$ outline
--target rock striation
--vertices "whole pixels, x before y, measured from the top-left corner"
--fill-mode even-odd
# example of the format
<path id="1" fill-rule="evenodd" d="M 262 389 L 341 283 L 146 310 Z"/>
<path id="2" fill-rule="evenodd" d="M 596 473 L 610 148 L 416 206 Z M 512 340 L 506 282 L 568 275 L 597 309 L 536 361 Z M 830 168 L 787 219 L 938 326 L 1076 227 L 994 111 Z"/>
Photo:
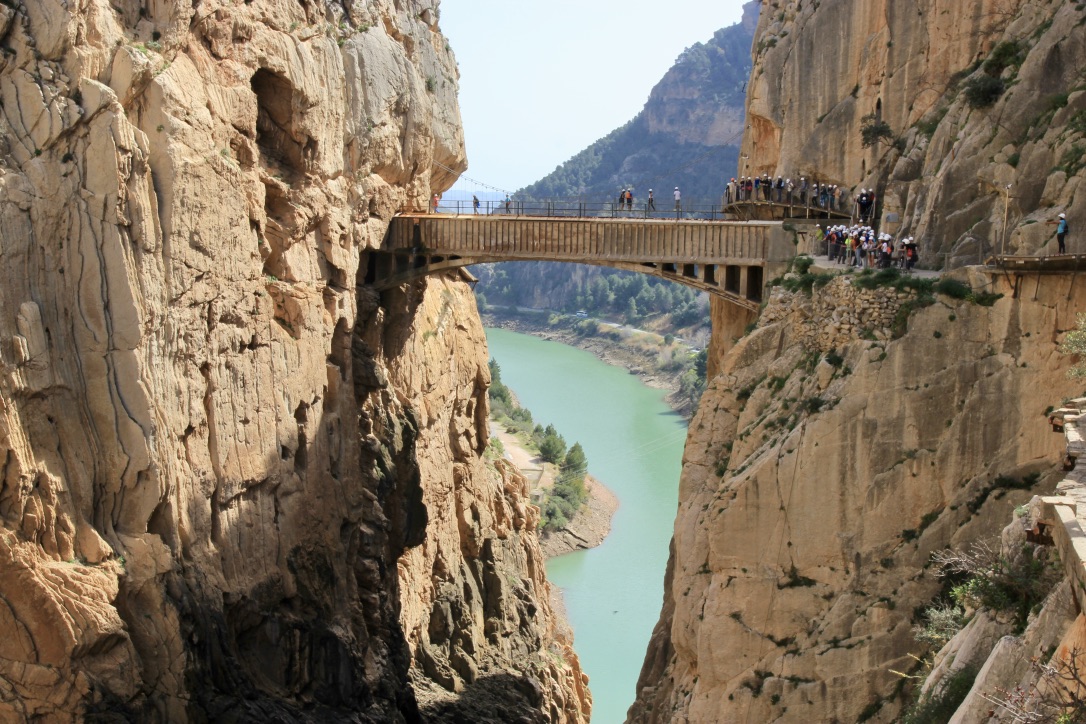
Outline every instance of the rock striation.
<path id="1" fill-rule="evenodd" d="M 447 188 L 466 164 L 456 96 L 457 72 L 432 0 L 349 2 L 87 1 L 0 3 L 0 631 L 0 719 L 49 719 L 372 721 L 587 721 L 591 702 L 576 658 L 553 624 L 531 508 L 517 474 L 485 465 L 488 374 L 483 334 L 469 290 L 453 275 L 378 295 L 364 287 L 368 250 L 380 244 L 393 212 Z"/>
<path id="2" fill-rule="evenodd" d="M 914 609 L 937 595 L 941 582 L 925 570 L 933 551 L 998 531 L 1014 506 L 1030 499 L 1022 481 L 1040 477 L 1033 489 L 1050 489 L 1057 479 L 1058 443 L 1042 424 L 1046 404 L 1078 389 L 1065 375 L 1068 362 L 1056 351 L 1060 334 L 1075 326 L 1074 311 L 1086 301 L 1069 276 L 1030 279 L 1031 293 L 1013 299 L 1011 284 L 1001 276 L 972 273 L 961 281 L 1006 295 L 990 307 L 937 294 L 935 304 L 912 309 L 900 334 L 886 320 L 901 301 L 895 291 L 848 289 L 853 279 L 839 279 L 812 293 L 775 291 L 755 328 L 724 355 L 690 427 L 662 614 L 651 641 L 629 721 L 892 721 L 900 709 L 898 671 L 911 671 L 916 664 L 909 654 L 924 652 L 912 635 Z M 885 300 L 865 299 L 863 311 L 888 305 L 883 312 L 845 323 L 841 303 L 873 292 Z"/>
<path id="3" fill-rule="evenodd" d="M 812 177 L 850 189 L 875 188 L 884 230 L 917 237 L 922 258 L 939 268 L 946 257 L 952 266 L 976 262 L 993 251 L 1024 254 L 1056 250 L 1050 221 L 1062 210 L 1072 219 L 1086 217 L 1086 198 L 1079 191 L 1086 169 L 1086 81 L 1080 71 L 1086 61 L 1086 5 L 1056 1 L 988 0 L 964 4 L 942 0 L 923 0 L 907 6 L 888 2 L 782 0 L 764 6 L 754 44 L 754 65 L 748 90 L 748 127 L 742 145 L 746 173 Z M 1070 252 L 1082 252 L 1082 247 L 1071 241 Z"/>

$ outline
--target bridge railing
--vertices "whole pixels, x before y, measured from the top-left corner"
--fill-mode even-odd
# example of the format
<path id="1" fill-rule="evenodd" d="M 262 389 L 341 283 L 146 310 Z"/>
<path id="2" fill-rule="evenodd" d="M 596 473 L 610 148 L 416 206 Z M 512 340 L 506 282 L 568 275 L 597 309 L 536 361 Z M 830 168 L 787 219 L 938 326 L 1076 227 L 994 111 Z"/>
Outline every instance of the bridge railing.
<path id="1" fill-rule="evenodd" d="M 698 199 L 683 201 L 677 209 L 674 200 L 655 200 L 651 208 L 646 199 L 635 199 L 631 205 L 621 203 L 616 199 L 612 201 L 593 201 L 580 199 L 528 200 L 511 199 L 507 201 L 494 200 L 480 201 L 477 208 L 471 200 L 439 201 L 436 213 L 453 215 L 508 216 L 524 216 L 554 218 L 605 218 L 701 220 L 714 221 L 748 221 L 752 211 L 762 208 L 788 209 L 785 218 L 824 218 L 848 216 L 848 209 L 823 207 L 809 201 L 805 204 L 771 201 L 759 199 L 733 201 L 723 205 Z M 433 209 L 413 208 L 400 209 L 405 213 L 434 213 Z"/>
<path id="2" fill-rule="evenodd" d="M 586 218 L 673 219 L 719 221 L 736 220 L 736 216 L 726 213 L 721 205 L 695 200 L 684 202 L 677 209 L 674 200 L 657 199 L 651 208 L 645 199 L 635 199 L 631 205 L 620 204 L 617 199 L 613 201 L 594 201 L 574 199 L 541 200 L 480 201 L 476 208 L 471 200 L 439 201 L 436 214 L 499 216 L 503 215 L 554 218 Z M 403 211 L 421 213 L 423 209 L 404 209 Z"/>

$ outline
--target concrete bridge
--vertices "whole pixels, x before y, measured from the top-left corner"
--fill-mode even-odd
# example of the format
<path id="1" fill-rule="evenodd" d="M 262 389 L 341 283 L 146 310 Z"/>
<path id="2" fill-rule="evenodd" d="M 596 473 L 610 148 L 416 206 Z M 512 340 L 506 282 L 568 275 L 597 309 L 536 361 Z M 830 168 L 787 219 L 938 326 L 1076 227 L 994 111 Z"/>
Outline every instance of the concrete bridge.
<path id="1" fill-rule="evenodd" d="M 509 261 L 555 261 L 606 266 L 653 275 L 705 291 L 748 309 L 757 310 L 767 282 L 783 273 L 797 251 L 795 236 L 778 222 L 731 222 L 727 221 L 420 214 L 402 214 L 393 219 L 381 250 L 368 252 L 366 283 L 383 290 L 429 274 L 481 263 Z"/>

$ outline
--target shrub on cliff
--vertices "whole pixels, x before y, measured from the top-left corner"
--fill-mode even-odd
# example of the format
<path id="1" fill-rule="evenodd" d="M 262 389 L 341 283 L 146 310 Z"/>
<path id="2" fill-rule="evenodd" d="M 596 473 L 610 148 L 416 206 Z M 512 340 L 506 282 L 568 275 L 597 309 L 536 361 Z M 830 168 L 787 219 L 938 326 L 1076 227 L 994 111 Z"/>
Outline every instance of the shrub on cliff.
<path id="1" fill-rule="evenodd" d="M 1006 88 L 1002 79 L 985 74 L 982 74 L 969 79 L 966 83 L 963 90 L 966 102 L 971 108 L 978 109 L 990 107 L 1000 98 Z"/>

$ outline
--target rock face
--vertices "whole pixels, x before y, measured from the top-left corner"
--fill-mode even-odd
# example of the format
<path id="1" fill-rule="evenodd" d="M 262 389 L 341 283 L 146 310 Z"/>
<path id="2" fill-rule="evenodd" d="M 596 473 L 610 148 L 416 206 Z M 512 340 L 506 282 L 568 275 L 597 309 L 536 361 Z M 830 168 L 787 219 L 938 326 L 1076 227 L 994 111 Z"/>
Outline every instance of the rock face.
<path id="1" fill-rule="evenodd" d="M 704 146 L 729 146 L 737 144 L 742 135 L 744 116 L 745 88 L 750 68 L 749 48 L 756 28 L 760 10 L 759 2 L 747 2 L 742 19 L 738 24 L 717 31 L 711 41 L 687 49 L 653 89 L 643 111 L 643 119 L 649 134 L 665 134 L 682 143 L 695 143 Z"/>
<path id="2" fill-rule="evenodd" d="M 857 290 L 844 278 L 808 295 L 776 290 L 755 329 L 724 356 L 690 427 L 662 616 L 651 642 L 629 721 L 892 721 L 899 708 L 896 671 L 912 670 L 909 652 L 923 652 L 911 634 L 913 609 L 936 595 L 941 582 L 924 569 L 933 550 L 998 532 L 1012 508 L 1030 497 L 1019 481 L 1033 472 L 1041 475 L 1035 490 L 1053 486 L 1061 442 L 1043 425 L 1045 406 L 1076 391 L 1056 346 L 1086 299 L 1070 277 L 1030 278 L 1030 292 L 1015 300 L 1002 276 L 976 275 L 964 281 L 1007 295 L 989 307 L 936 294 L 936 303 L 911 312 L 903 329 L 891 321 L 913 298 L 888 290 Z M 853 308 L 883 312 L 849 319 Z"/>
<path id="3" fill-rule="evenodd" d="M 812 177 L 850 189 L 875 188 L 884 230 L 917 236 L 923 258 L 940 267 L 945 254 L 952 266 L 974 262 L 1005 247 L 1008 253 L 1054 252 L 1053 228 L 1045 223 L 1064 210 L 1072 220 L 1086 218 L 1086 196 L 1078 192 L 1086 169 L 1086 82 L 1080 72 L 1086 60 L 1086 8 L 1081 3 L 986 0 L 970 3 L 924 0 L 914 3 L 786 0 L 767 5 L 760 18 L 754 48 L 754 64 L 748 94 L 748 130 L 741 146 L 750 172 Z M 861 141 L 866 116 L 874 125 L 876 144 L 865 148 Z M 1069 251 L 1083 252 L 1083 235 L 1072 236 Z"/>
<path id="4" fill-rule="evenodd" d="M 0 719 L 120 717 L 150 721 L 216 720 L 411 721 L 426 720 L 585 721 L 591 704 L 575 655 L 554 633 L 531 509 L 517 475 L 484 465 L 487 373 L 485 343 L 471 293 L 454 276 L 378 295 L 357 284 L 394 211 L 447 188 L 465 164 L 454 60 L 438 28 L 432 0 L 351 2 L 29 2 L 0 6 L 0 406 Z"/>

